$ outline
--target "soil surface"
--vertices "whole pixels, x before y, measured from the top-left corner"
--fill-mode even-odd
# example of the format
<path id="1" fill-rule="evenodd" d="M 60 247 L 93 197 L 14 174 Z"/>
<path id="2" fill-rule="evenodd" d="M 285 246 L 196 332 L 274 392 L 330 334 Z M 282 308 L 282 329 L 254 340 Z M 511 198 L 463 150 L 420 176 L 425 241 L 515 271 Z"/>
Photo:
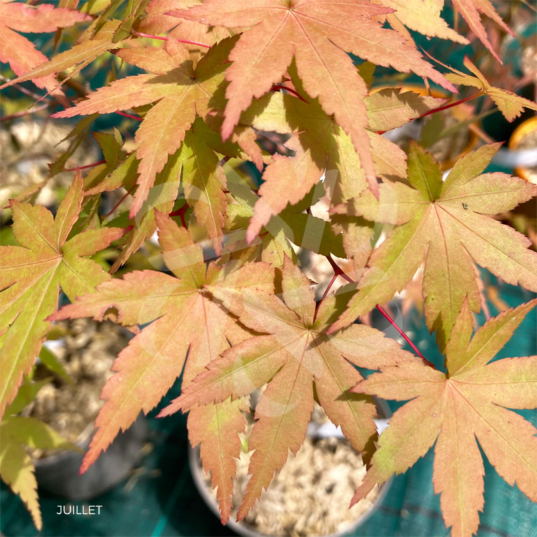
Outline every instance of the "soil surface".
<path id="1" fill-rule="evenodd" d="M 113 374 L 110 370 L 113 362 L 119 353 L 129 342 L 124 329 L 108 321 L 100 323 L 87 319 L 79 319 L 71 321 L 57 323 L 54 328 L 66 335 L 54 345 L 53 352 L 73 381 L 74 385 L 53 373 L 40 362 L 36 365 L 35 380 L 54 376 L 52 381 L 41 388 L 34 401 L 23 411 L 23 415 L 34 417 L 48 424 L 64 438 L 72 442 L 83 441 L 92 433 L 92 425 L 104 401 L 100 400 L 101 391 L 106 381 Z M 32 457 L 39 458 L 51 455 L 51 450 L 32 450 Z"/>
<path id="2" fill-rule="evenodd" d="M 366 473 L 366 469 L 361 457 L 344 438 L 327 438 L 319 439 L 308 437 L 296 456 L 290 455 L 283 469 L 279 472 L 245 519 L 246 524 L 262 534 L 290 537 L 320 536 L 344 531 L 371 508 L 380 493 L 378 488 L 372 491 L 368 497 L 349 509 L 351 499 Z M 234 484 L 233 517 L 237 513 L 240 502 L 245 493 L 248 480 L 248 465 L 251 454 L 242 453 L 237 463 L 237 479 Z M 326 415 L 320 406 L 316 404 L 310 421 L 321 424 L 328 421 Z M 250 423 L 242 443 L 246 442 L 252 427 Z M 211 487 L 209 476 L 205 474 L 207 486 Z"/>

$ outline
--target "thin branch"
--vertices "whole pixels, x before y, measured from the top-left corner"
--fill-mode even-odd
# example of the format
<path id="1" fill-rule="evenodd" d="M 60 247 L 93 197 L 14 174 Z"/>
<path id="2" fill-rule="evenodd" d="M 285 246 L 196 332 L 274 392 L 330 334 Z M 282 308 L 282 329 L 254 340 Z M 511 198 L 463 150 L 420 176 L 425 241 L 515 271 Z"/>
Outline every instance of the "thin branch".
<path id="1" fill-rule="evenodd" d="M 105 163 L 107 162 L 104 159 L 99 161 L 86 165 L 73 168 L 65 168 L 61 171 L 68 172 L 78 171 L 82 170 L 95 167 Z"/>
<path id="2" fill-rule="evenodd" d="M 28 110 L 23 111 L 6 116 L 0 117 L 0 122 L 3 122 L 33 114 L 45 109 L 49 106 L 50 102 L 48 102 L 38 107 Z"/>
<path id="3" fill-rule="evenodd" d="M 188 211 L 188 206 L 186 202 L 181 208 L 175 211 L 172 212 L 167 215 L 171 217 L 176 216 L 180 216 L 181 221 L 184 228 L 187 229 L 188 227 L 186 223 L 185 216 L 187 209 Z"/>
<path id="4" fill-rule="evenodd" d="M 148 34 L 143 33 L 133 30 L 133 34 L 139 37 L 154 39 L 164 41 L 168 41 L 169 39 L 168 37 L 164 37 Z M 175 40 L 179 42 L 192 45 L 204 47 L 210 49 L 211 45 L 206 44 L 194 41 L 178 39 Z"/>
<path id="5" fill-rule="evenodd" d="M 335 273 L 339 276 L 340 276 L 348 282 L 351 283 L 355 283 L 355 281 L 342 270 L 335 262 L 330 255 L 326 256 L 326 257 L 333 269 Z"/>
<path id="6" fill-rule="evenodd" d="M 28 96 L 34 99 L 41 100 L 42 96 L 29 90 L 20 84 L 16 83 L 12 86 Z M 0 76 L 0 80 L 4 81 L 5 82 L 10 82 L 12 79 L 7 78 L 1 75 Z"/>

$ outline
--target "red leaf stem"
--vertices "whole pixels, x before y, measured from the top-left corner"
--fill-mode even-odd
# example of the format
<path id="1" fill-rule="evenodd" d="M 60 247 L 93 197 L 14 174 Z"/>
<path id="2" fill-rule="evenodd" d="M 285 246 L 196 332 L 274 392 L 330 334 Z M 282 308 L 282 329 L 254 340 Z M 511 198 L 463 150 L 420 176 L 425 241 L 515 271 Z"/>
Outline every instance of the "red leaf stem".
<path id="1" fill-rule="evenodd" d="M 143 121 L 143 119 L 141 117 L 132 115 L 121 111 L 115 111 L 116 114 L 129 118 L 139 121 Z"/>
<path id="2" fill-rule="evenodd" d="M 103 219 L 108 217 L 109 216 L 114 213 L 114 212 L 119 206 L 126 198 L 127 196 L 131 194 L 134 189 L 137 185 L 138 184 L 135 184 L 128 190 L 109 212 L 104 215 L 103 214 Z"/>
<path id="3" fill-rule="evenodd" d="M 272 86 L 271 91 L 285 90 L 286 91 L 293 94 L 301 100 L 306 103 L 309 104 L 309 102 L 301 95 L 295 90 L 284 85 L 276 84 Z"/>
<path id="4" fill-rule="evenodd" d="M 137 36 L 142 37 L 159 40 L 166 41 L 170 38 L 167 37 L 163 37 L 150 34 L 147 34 L 136 31 L 132 32 Z M 187 40 L 177 39 L 178 42 L 204 47 L 209 49 L 212 46 L 206 44 L 194 41 Z"/>
<path id="5" fill-rule="evenodd" d="M 395 322 L 383 308 L 377 304 L 376 308 L 388 321 L 397 331 L 404 339 L 421 359 L 423 360 L 425 364 L 433 368 L 435 368 L 434 364 L 427 360 L 406 334 Z M 326 257 L 335 272 L 334 276 L 340 276 L 350 283 L 355 283 L 353 279 L 346 274 L 335 262 L 330 255 Z M 327 292 L 324 293 L 323 298 L 326 296 Z M 329 287 L 331 287 L 332 281 Z"/>
<path id="6" fill-rule="evenodd" d="M 99 161 L 86 165 L 73 168 L 64 168 L 63 171 L 65 172 L 69 172 L 78 171 L 86 169 L 95 167 L 102 164 L 106 163 L 106 159 L 105 161 L 104 159 Z"/>
<path id="7" fill-rule="evenodd" d="M 477 93 L 460 100 L 442 106 L 428 111 L 415 119 L 419 119 L 433 114 L 439 112 L 446 110 L 464 103 L 472 100 L 483 95 L 482 91 Z M 383 134 L 387 131 L 377 131 L 377 134 Z"/>
<path id="8" fill-rule="evenodd" d="M 170 213 L 169 214 L 170 217 L 176 216 L 180 216 L 181 221 L 184 228 L 187 229 L 187 225 L 185 220 L 185 216 L 186 212 L 188 209 L 188 205 L 185 203 L 181 208 L 177 210 Z"/>

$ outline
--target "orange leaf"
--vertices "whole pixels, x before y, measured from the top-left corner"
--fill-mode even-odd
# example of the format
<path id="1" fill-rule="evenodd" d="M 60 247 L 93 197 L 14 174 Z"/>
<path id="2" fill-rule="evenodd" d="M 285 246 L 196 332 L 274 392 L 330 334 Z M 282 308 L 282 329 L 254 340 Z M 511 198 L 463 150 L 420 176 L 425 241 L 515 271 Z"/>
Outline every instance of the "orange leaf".
<path id="1" fill-rule="evenodd" d="M 404 472 L 429 450 L 436 440 L 433 481 L 435 493 L 441 493 L 441 506 L 445 522 L 454 537 L 469 537 L 477 532 L 479 520 L 478 512 L 483 509 L 484 471 L 482 459 L 476 440 L 500 475 L 511 485 L 515 485 L 533 501 L 537 500 L 537 430 L 519 415 L 504 408 L 528 409 L 537 407 L 537 357 L 503 359 L 489 364 L 494 355 L 505 345 L 526 315 L 537 304 L 534 300 L 515 309 L 507 310 L 481 327 L 470 342 L 473 321 L 467 300 L 463 305 L 452 332 L 446 351 L 447 375 L 418 363 L 402 363 L 396 366 L 387 366 L 358 384 L 352 392 L 374 395 L 387 399 L 412 400 L 395 413 L 379 441 L 379 448 L 373 456 L 371 467 L 354 497 L 351 506 L 366 495 L 375 484 L 387 481 L 394 474 Z"/>

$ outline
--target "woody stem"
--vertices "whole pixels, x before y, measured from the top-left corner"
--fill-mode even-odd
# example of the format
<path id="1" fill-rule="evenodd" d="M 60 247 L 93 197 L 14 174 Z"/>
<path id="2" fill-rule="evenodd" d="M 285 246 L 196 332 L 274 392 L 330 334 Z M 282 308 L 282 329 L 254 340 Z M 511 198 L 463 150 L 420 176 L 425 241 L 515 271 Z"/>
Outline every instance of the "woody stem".
<path id="1" fill-rule="evenodd" d="M 188 229 L 187 226 L 185 218 L 186 211 L 188 210 L 188 205 L 185 203 L 181 208 L 175 211 L 171 212 L 168 216 L 172 217 L 173 216 L 180 216 L 181 222 L 182 222 L 182 226 L 186 229 Z"/>

